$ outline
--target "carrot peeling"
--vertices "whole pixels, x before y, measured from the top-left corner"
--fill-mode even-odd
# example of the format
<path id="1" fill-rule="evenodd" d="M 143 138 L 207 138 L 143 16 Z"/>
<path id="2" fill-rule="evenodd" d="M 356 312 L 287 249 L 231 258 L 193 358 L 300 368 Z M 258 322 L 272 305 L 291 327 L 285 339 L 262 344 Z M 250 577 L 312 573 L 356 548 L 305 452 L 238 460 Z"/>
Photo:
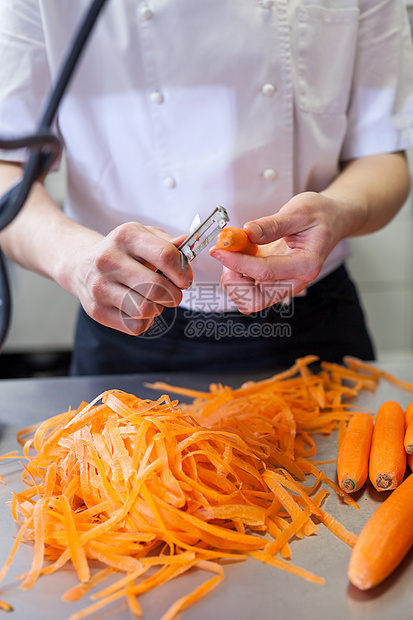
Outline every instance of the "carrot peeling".
<path id="1" fill-rule="evenodd" d="M 210 579 L 169 607 L 163 618 L 169 620 L 212 590 L 224 577 L 222 562 L 252 558 L 321 585 L 325 580 L 291 563 L 293 540 L 312 536 L 323 526 L 352 547 L 357 539 L 320 506 L 329 492 L 319 486 L 324 484 L 357 509 L 357 503 L 308 459 L 317 451 L 312 435 L 342 429 L 352 417 L 351 399 L 364 389 L 372 389 L 381 377 L 365 368 L 322 364 L 317 372 L 311 366 L 319 358 L 308 356 L 297 360 L 291 368 L 261 381 L 248 382 L 238 388 L 213 383 L 207 392 L 159 383 L 151 386 L 164 392 L 157 400 L 142 399 L 118 390 L 107 390 L 93 400 L 21 431 L 18 440 L 23 446 L 25 490 L 12 495 L 11 512 L 21 528 L 0 576 L 5 575 L 21 542 L 33 543 L 33 563 L 21 580 L 24 590 L 33 587 L 37 581 L 71 563 L 80 583 L 62 595 L 67 602 L 89 595 L 92 603 L 71 616 L 78 620 L 122 598 L 135 616 L 143 615 L 139 596 L 195 568 L 215 573 Z M 98 592 L 95 587 L 118 573 L 120 578 Z M 180 394 L 192 402 L 179 403 L 164 393 Z M 92 576 L 90 566 L 97 559 L 103 568 Z"/>
<path id="2" fill-rule="evenodd" d="M 231 226 L 228 226 L 220 231 L 217 237 L 216 244 L 218 248 L 234 252 L 239 252 L 251 255 L 256 255 L 258 250 L 258 245 L 250 241 L 246 232 L 242 229 Z"/>

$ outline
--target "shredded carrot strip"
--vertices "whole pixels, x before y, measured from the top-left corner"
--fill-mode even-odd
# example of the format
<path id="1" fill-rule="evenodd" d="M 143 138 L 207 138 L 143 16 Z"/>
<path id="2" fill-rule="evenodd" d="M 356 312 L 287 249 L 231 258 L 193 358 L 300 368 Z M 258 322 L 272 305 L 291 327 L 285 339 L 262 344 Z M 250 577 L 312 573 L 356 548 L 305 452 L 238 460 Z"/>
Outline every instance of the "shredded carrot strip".
<path id="1" fill-rule="evenodd" d="M 161 620 L 173 620 L 178 613 L 201 598 L 219 584 L 224 578 L 224 572 L 221 566 L 220 568 L 220 572 L 218 576 L 212 578 L 197 588 L 192 592 L 177 600 L 162 617 Z"/>
<path id="2" fill-rule="evenodd" d="M 324 584 L 326 580 L 300 567 L 298 567 L 280 558 L 276 557 L 268 557 L 264 552 L 256 551 L 251 551 L 247 554 L 253 558 L 261 561 L 271 565 L 275 567 L 305 579 L 311 582 L 318 584 Z"/>
<path id="3" fill-rule="evenodd" d="M 108 567 L 101 570 L 97 573 L 91 577 L 87 583 L 81 583 L 71 588 L 64 593 L 61 597 L 63 601 L 70 602 L 76 601 L 82 598 L 86 594 L 93 588 L 100 583 L 105 580 L 115 572 L 112 568 Z"/>
<path id="4" fill-rule="evenodd" d="M 170 620 L 210 591 L 225 578 L 221 561 L 255 559 L 318 584 L 325 580 L 291 563 L 292 540 L 311 536 L 321 524 L 346 543 L 353 546 L 356 538 L 320 506 L 330 491 L 319 486 L 326 485 L 356 509 L 357 504 L 308 459 L 316 453 L 316 445 L 311 435 L 337 430 L 340 438 L 353 412 L 350 400 L 364 389 L 373 390 L 382 377 L 408 390 L 405 384 L 352 357 L 343 365 L 321 363 L 317 372 L 310 367 L 318 358 L 309 356 L 298 360 L 290 369 L 261 381 L 247 383 L 236 389 L 213 383 L 208 392 L 157 383 L 150 387 L 187 397 L 192 402 L 180 404 L 165 394 L 153 401 L 117 390 L 105 391 L 93 400 L 20 431 L 18 438 L 27 464 L 22 465 L 26 489 L 12 495 L 11 514 L 21 527 L 8 559 L 0 572 L 0 580 L 4 577 L 21 542 L 33 542 L 33 562 L 20 587 L 32 588 L 40 576 L 50 574 L 71 562 L 81 583 L 63 594 L 64 601 L 74 601 L 91 592 L 92 604 L 71 616 L 73 620 L 79 620 L 123 597 L 134 616 L 143 615 L 139 596 L 196 567 L 216 574 L 175 603 L 165 613 L 162 620 Z M 95 593 L 96 586 L 118 573 L 119 579 Z M 90 567 L 94 559 L 106 566 L 92 576 Z M 13 451 L 0 459 L 23 458 Z"/>
<path id="5" fill-rule="evenodd" d="M 4 611 L 9 612 L 13 611 L 13 607 L 8 603 L 4 601 L 0 601 L 0 610 Z"/>

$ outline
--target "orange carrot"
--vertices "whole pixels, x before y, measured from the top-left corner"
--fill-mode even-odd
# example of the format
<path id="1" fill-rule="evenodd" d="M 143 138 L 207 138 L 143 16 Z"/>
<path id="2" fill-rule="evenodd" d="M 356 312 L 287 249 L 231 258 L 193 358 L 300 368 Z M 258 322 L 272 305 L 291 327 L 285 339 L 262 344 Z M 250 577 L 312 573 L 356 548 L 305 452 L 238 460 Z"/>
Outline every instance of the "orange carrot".
<path id="1" fill-rule="evenodd" d="M 9 612 L 13 611 L 13 607 L 8 603 L 3 601 L 0 601 L 0 610 L 4 611 Z"/>
<path id="2" fill-rule="evenodd" d="M 365 371 L 371 373 L 373 380 L 377 383 L 380 378 L 384 378 L 390 383 L 401 389 L 411 392 L 413 391 L 413 383 L 399 379 L 389 372 L 379 369 L 370 364 L 352 356 L 344 356 L 344 362 L 350 369 Z"/>
<path id="3" fill-rule="evenodd" d="M 375 423 L 371 445 L 369 469 L 369 476 L 372 483 L 378 491 L 390 490 L 394 489 L 402 482 L 406 467 L 406 454 L 404 448 L 405 420 L 404 412 L 400 405 L 395 401 L 387 401 L 381 405 L 378 411 Z"/>
<path id="4" fill-rule="evenodd" d="M 140 595 L 193 568 L 214 567 L 218 578 L 207 581 L 172 606 L 165 617 L 170 618 L 212 589 L 224 576 L 218 561 L 253 558 L 317 583 L 324 581 L 291 563 L 292 538 L 300 540 L 324 526 L 352 547 L 356 538 L 319 505 L 328 493 L 318 485 L 326 485 L 357 509 L 356 501 L 305 457 L 315 453 L 316 445 L 310 435 L 319 432 L 329 433 L 352 418 L 350 399 L 365 389 L 373 390 L 380 377 L 362 369 L 328 365 L 315 372 L 310 367 L 318 358 L 310 355 L 297 360 L 291 368 L 262 381 L 249 382 L 236 389 L 215 383 L 206 392 L 162 384 L 161 389 L 187 396 L 192 402 L 181 404 L 164 395 L 153 401 L 112 389 L 73 410 L 68 410 L 18 434 L 27 464 L 23 465 L 24 490 L 12 495 L 11 511 L 21 528 L 0 576 L 4 577 L 21 542 L 33 543 L 33 562 L 22 582 L 25 588 L 33 586 L 39 576 L 51 574 L 71 562 L 82 583 L 65 594 L 65 600 L 76 600 L 110 575 L 120 577 L 91 598 L 95 603 L 71 616 L 80 619 L 122 597 L 134 614 L 140 615 Z M 88 565 L 97 559 L 107 567 L 95 577 L 89 577 Z"/>
<path id="5" fill-rule="evenodd" d="M 362 529 L 352 552 L 348 572 L 349 579 L 353 585 L 362 590 L 370 589 L 382 582 L 392 573 L 402 560 L 413 544 L 413 521 L 411 517 L 413 509 L 413 475 L 409 475 L 400 486 L 393 491 L 377 509 Z"/>
<path id="6" fill-rule="evenodd" d="M 350 493 L 359 490 L 363 485 L 368 477 L 370 449 L 373 431 L 373 419 L 369 414 L 358 412 L 353 415 L 348 424 L 346 432 L 339 448 L 337 460 L 337 474 L 340 487 L 345 491 Z"/>
<path id="7" fill-rule="evenodd" d="M 408 454 L 407 452 L 407 463 L 409 467 L 411 472 L 413 472 L 413 454 Z"/>
<path id="8" fill-rule="evenodd" d="M 232 226 L 228 226 L 219 232 L 216 243 L 218 248 L 235 252 L 240 252 L 251 255 L 256 255 L 258 250 L 258 245 L 251 242 L 247 234 L 244 230 Z"/>
<path id="9" fill-rule="evenodd" d="M 404 439 L 404 445 L 405 449 L 408 454 L 413 454 L 413 401 L 407 407 L 405 412 L 405 416 L 406 428 Z"/>
<path id="10" fill-rule="evenodd" d="M 408 426 L 413 418 L 413 401 L 407 405 L 405 412 L 406 426 L 407 427 Z"/>

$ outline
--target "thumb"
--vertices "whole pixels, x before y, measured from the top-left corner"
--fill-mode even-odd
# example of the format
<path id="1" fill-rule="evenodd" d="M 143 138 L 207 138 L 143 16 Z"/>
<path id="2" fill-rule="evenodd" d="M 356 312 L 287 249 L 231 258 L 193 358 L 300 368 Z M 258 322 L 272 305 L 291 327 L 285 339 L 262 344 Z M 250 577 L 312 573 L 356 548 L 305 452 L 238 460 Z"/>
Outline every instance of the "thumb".
<path id="1" fill-rule="evenodd" d="M 258 244 L 266 244 L 278 240 L 292 231 L 286 232 L 286 227 L 283 220 L 285 219 L 279 214 L 274 214 L 276 215 L 263 217 L 253 221 L 248 222 L 244 225 L 244 229 L 248 236 L 251 242 Z"/>

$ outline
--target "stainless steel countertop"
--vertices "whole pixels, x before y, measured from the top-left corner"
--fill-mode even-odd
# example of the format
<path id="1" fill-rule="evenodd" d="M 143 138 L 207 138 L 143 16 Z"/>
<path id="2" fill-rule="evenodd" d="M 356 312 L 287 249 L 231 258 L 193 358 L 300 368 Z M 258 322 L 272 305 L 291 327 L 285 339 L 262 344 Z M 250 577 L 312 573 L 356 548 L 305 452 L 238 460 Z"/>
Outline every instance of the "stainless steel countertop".
<path id="1" fill-rule="evenodd" d="M 302 620 L 388 620 L 393 617 L 399 620 L 410 620 L 413 616 L 413 552 L 409 553 L 397 571 L 382 585 L 367 593 L 360 592 L 348 583 L 347 570 L 351 550 L 321 525 L 315 536 L 292 542 L 292 562 L 326 578 L 326 585 L 315 585 L 251 559 L 225 566 L 225 581 L 202 600 L 181 615 L 184 620 L 274 620 L 289 620 L 297 618 Z M 176 374 L 167 376 L 156 375 L 43 379 L 0 380 L 0 454 L 17 448 L 16 433 L 22 428 L 78 405 L 81 400 L 90 400 L 106 389 L 118 388 L 132 392 L 142 397 L 155 398 L 156 392 L 143 387 L 145 381 L 170 380 L 176 384 L 201 389 L 206 389 L 211 381 L 220 381 L 236 387 L 247 379 L 271 376 L 270 372 L 256 376 Z M 15 577 L 29 569 L 33 550 L 27 546 L 21 546 L 7 575 L 0 587 L 0 599 L 7 600 L 16 610 L 9 617 L 14 620 L 63 620 L 89 603 L 87 597 L 76 603 L 63 603 L 59 596 L 77 581 L 71 567 L 66 567 L 57 574 L 41 578 L 31 591 L 21 592 Z M 364 490 L 355 496 L 360 506 L 359 512 L 331 494 L 324 507 L 346 527 L 357 534 L 386 494 L 378 494 L 369 483 Z M 172 602 L 206 579 L 202 571 L 194 571 L 140 598 L 145 620 L 158 620 Z M 7 484 L 0 487 L 0 566 L 4 562 L 11 548 L 17 529 L 6 503 L 11 497 L 11 491 L 21 489 L 20 465 L 8 461 L 0 467 Z M 375 393 L 365 392 L 356 401 L 359 405 L 376 409 L 384 400 L 395 399 L 404 407 L 413 399 L 413 393 L 402 391 L 382 381 Z M 413 382 L 413 362 L 397 361 L 378 365 L 401 379 Z M 120 602 L 92 616 L 94 620 L 118 619 L 129 620 L 131 616 L 124 602 Z M 336 438 L 317 437 L 318 459 L 325 460 L 336 457 Z M 335 465 L 326 465 L 323 471 L 335 478 Z"/>

